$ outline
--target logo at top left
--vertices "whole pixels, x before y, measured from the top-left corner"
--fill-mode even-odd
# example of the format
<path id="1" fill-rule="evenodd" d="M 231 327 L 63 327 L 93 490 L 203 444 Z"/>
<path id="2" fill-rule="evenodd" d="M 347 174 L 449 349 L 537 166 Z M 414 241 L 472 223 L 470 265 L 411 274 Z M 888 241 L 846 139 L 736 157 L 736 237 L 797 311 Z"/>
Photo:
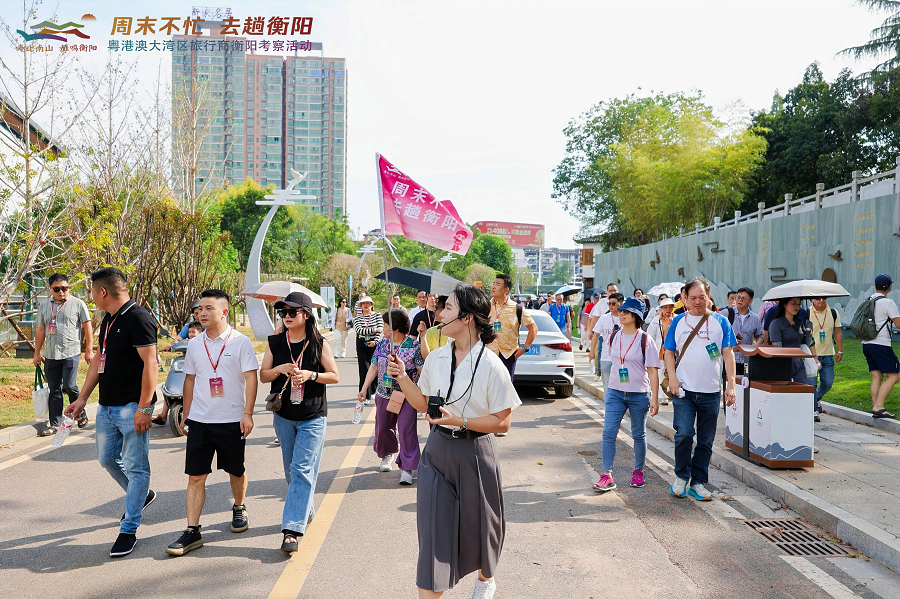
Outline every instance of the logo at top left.
<path id="1" fill-rule="evenodd" d="M 34 33 L 28 34 L 21 30 L 15 30 L 27 41 L 31 41 L 43 39 L 55 40 L 65 42 L 69 41 L 69 36 L 74 36 L 81 39 L 90 39 L 90 36 L 83 32 L 84 25 L 70 21 L 61 25 L 48 21 L 45 21 L 29 27 Z M 90 14 L 85 14 L 80 19 L 81 23 L 96 22 L 96 18 Z"/>

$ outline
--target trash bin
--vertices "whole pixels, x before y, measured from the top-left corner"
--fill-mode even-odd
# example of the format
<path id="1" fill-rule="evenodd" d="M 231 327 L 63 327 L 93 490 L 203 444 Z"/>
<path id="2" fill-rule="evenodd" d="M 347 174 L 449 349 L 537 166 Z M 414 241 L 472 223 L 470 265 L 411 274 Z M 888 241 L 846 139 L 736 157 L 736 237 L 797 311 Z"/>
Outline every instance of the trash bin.
<path id="1" fill-rule="evenodd" d="M 748 374 L 740 381 L 744 391 L 737 393 L 735 404 L 726 410 L 726 447 L 748 460 L 772 468 L 806 468 L 814 466 L 813 451 L 814 425 L 812 416 L 814 403 L 814 386 L 786 380 L 759 380 L 763 377 L 789 378 L 791 359 L 809 357 L 800 348 L 742 345 L 736 349 L 748 357 Z"/>

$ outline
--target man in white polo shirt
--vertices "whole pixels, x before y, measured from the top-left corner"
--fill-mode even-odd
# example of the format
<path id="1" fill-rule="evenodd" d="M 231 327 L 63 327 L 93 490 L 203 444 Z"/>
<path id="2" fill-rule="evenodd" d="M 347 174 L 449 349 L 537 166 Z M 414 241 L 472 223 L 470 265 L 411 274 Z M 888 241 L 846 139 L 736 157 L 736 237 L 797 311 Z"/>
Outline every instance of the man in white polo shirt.
<path id="1" fill-rule="evenodd" d="M 189 477 L 186 499 L 187 507 L 187 527 L 178 540 L 167 546 L 166 552 L 173 555 L 182 555 L 203 545 L 199 520 L 205 498 L 205 482 L 211 471 L 213 455 L 217 456 L 217 468 L 228 472 L 234 499 L 231 532 L 243 532 L 249 527 L 244 502 L 248 481 L 244 465 L 245 439 L 253 429 L 253 409 L 256 397 L 258 362 L 250 339 L 228 325 L 229 296 L 220 289 L 202 291 L 200 302 L 200 320 L 206 331 L 189 342 L 185 358 L 184 404 L 182 426 L 188 436 L 186 447 L 185 472 Z"/>
<path id="2" fill-rule="evenodd" d="M 685 283 L 686 311 L 675 318 L 669 328 L 664 342 L 666 370 L 669 377 L 669 391 L 674 395 L 675 461 L 675 480 L 670 488 L 670 493 L 678 497 L 690 496 L 699 501 L 708 501 L 713 498 L 704 486 L 708 481 L 708 472 L 721 396 L 721 375 L 724 361 L 726 376 L 725 403 L 729 406 L 735 402 L 735 361 L 733 348 L 737 343 L 733 330 L 726 316 L 716 312 L 709 313 L 708 308 L 710 288 L 707 280 L 696 276 Z M 696 423 L 697 445 L 692 447 Z M 683 354 L 676 369 L 676 355 Z M 696 332 L 688 345 L 692 331 Z"/>

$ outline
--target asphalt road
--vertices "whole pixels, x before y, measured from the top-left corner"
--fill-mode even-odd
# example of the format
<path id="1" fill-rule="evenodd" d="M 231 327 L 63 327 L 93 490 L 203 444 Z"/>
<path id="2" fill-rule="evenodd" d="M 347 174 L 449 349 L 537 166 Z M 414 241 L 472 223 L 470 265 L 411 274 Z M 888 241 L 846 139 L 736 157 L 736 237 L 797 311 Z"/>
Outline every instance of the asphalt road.
<path id="1" fill-rule="evenodd" d="M 184 438 L 173 438 L 166 427 L 154 427 L 151 436 L 151 486 L 160 496 L 146 511 L 134 554 L 114 561 L 108 555 L 124 505 L 123 493 L 96 461 L 93 427 L 73 434 L 62 449 L 46 451 L 49 440 L 31 440 L 4 452 L 0 467 L 0 593 L 4 597 L 302 597 L 415 597 L 416 529 L 416 487 L 399 487 L 399 470 L 382 474 L 371 446 L 372 408 L 367 408 L 363 425 L 350 424 L 357 386 L 356 358 L 339 359 L 341 383 L 329 387 L 329 421 L 316 498 L 319 512 L 293 559 L 280 551 L 280 520 L 286 485 L 269 413 L 263 411 L 263 387 L 247 449 L 249 531 L 237 535 L 229 531 L 231 500 L 227 475 L 219 470 L 210 475 L 202 523 L 205 546 L 181 558 L 163 552 L 185 526 Z M 602 411 L 585 396 L 556 400 L 539 390 L 522 390 L 523 406 L 514 412 L 514 425 L 508 437 L 499 439 L 509 531 L 497 575 L 497 597 L 724 597 L 881 597 L 834 559 L 814 558 L 791 562 L 743 523 L 744 518 L 792 516 L 770 501 L 716 470 L 711 484 L 732 498 L 704 504 L 667 495 L 671 466 L 671 444 L 651 432 L 645 488 L 629 488 L 633 456 L 627 436 L 620 434 L 614 474 L 620 489 L 600 496 L 589 489 L 599 472 Z M 445 596 L 468 597 L 473 584 L 470 576 Z M 420 439 L 424 444 L 428 425 L 419 420 Z"/>

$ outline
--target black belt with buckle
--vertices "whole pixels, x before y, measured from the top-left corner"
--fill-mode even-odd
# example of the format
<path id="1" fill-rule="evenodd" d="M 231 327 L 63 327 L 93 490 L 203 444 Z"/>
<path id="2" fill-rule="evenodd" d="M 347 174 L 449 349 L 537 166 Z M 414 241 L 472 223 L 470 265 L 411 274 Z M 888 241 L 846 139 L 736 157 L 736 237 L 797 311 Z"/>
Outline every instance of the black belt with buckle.
<path id="1" fill-rule="evenodd" d="M 434 428 L 444 433 L 448 434 L 457 439 L 464 438 L 468 439 L 477 438 L 491 433 L 480 432 L 467 429 L 454 430 L 440 425 L 434 425 Z"/>

